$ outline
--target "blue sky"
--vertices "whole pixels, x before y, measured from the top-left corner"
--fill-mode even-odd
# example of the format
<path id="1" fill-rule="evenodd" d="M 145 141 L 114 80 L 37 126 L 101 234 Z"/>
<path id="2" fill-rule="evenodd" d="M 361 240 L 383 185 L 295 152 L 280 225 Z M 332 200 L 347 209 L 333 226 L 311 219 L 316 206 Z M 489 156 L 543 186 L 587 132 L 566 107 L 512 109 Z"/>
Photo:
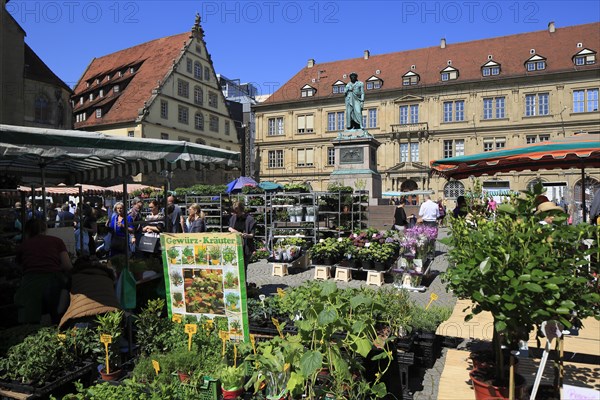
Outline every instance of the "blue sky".
<path id="1" fill-rule="evenodd" d="M 296 74 L 312 57 L 317 63 L 360 57 L 367 48 L 372 55 L 438 45 L 441 37 L 452 43 L 547 29 L 548 22 L 555 21 L 557 28 L 600 21 L 600 1 L 480 1 L 284 1 L 280 0 L 250 1 L 161 1 L 155 0 L 133 1 L 102 0 L 26 1 L 11 0 L 5 7 L 27 32 L 26 41 L 54 72 L 70 86 L 75 84 L 93 57 L 98 57 L 157 38 L 189 31 L 193 24 L 196 13 L 200 13 L 207 43 L 216 71 L 232 79 L 255 83 L 261 94 L 272 92 Z"/>

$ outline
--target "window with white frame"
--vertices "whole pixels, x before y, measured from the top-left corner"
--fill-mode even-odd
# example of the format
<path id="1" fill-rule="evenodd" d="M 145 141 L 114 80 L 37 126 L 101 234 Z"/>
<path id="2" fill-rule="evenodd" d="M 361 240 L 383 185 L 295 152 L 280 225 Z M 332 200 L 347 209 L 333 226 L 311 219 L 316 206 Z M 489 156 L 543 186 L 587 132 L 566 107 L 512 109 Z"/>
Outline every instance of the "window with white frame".
<path id="1" fill-rule="evenodd" d="M 283 168 L 284 164 L 283 150 L 269 150 L 268 153 L 268 168 Z"/>
<path id="2" fill-rule="evenodd" d="M 402 82 L 403 86 L 406 86 L 415 85 L 419 83 L 420 77 L 419 75 L 411 71 L 408 71 L 402 78 Z"/>
<path id="3" fill-rule="evenodd" d="M 268 136 L 284 135 L 284 121 L 283 117 L 277 117 L 275 118 L 269 118 L 268 121 Z"/>
<path id="4" fill-rule="evenodd" d="M 459 76 L 458 71 L 457 69 L 451 66 L 449 66 L 440 72 L 442 81 L 456 80 Z"/>
<path id="5" fill-rule="evenodd" d="M 505 138 L 484 138 L 483 147 L 484 152 L 492 151 L 494 150 L 498 150 L 504 148 L 506 143 Z"/>
<path id="6" fill-rule="evenodd" d="M 367 80 L 366 85 L 366 89 L 369 90 L 376 90 L 381 88 L 383 84 L 383 81 L 379 78 L 375 76 L 373 76 L 368 79 Z"/>
<path id="7" fill-rule="evenodd" d="M 410 152 L 411 162 L 418 162 L 420 161 L 419 152 L 419 143 L 417 142 L 411 142 L 410 145 Z"/>
<path id="8" fill-rule="evenodd" d="M 202 113 L 201 112 L 197 112 L 194 117 L 194 126 L 196 130 L 204 130 L 204 117 Z"/>
<path id="9" fill-rule="evenodd" d="M 448 158 L 456 156 L 460 156 L 464 155 L 464 139 L 456 139 L 454 140 L 444 140 L 443 145 L 443 157 Z"/>
<path id="10" fill-rule="evenodd" d="M 297 133 L 313 133 L 314 131 L 314 116 L 313 114 L 310 114 L 306 115 L 299 115 L 297 119 Z"/>
<path id="11" fill-rule="evenodd" d="M 203 105 L 203 90 L 200 86 L 196 85 L 194 88 L 194 103 L 198 105 Z"/>
<path id="12" fill-rule="evenodd" d="M 400 114 L 399 123 L 402 124 L 411 124 L 419 122 L 419 105 L 403 105 L 399 107 Z"/>
<path id="13" fill-rule="evenodd" d="M 483 98 L 483 120 L 494 119 L 500 119 L 505 118 L 505 99 L 504 95 L 499 97 L 489 98 Z"/>
<path id="14" fill-rule="evenodd" d="M 410 161 L 409 156 L 409 143 L 400 143 L 400 162 L 408 162 Z"/>
<path id="15" fill-rule="evenodd" d="M 377 109 L 368 109 L 367 114 L 368 112 L 368 128 L 376 128 L 377 126 Z"/>
<path id="16" fill-rule="evenodd" d="M 97 108 L 95 111 L 96 118 L 102 118 L 102 110 L 101 108 Z"/>
<path id="17" fill-rule="evenodd" d="M 160 107 L 160 115 L 162 119 L 168 119 L 168 101 L 164 100 L 161 100 Z"/>
<path id="18" fill-rule="evenodd" d="M 493 66 L 489 67 L 483 67 L 482 70 L 482 75 L 485 76 L 492 76 L 499 75 L 500 71 L 500 67 L 498 66 Z"/>
<path id="19" fill-rule="evenodd" d="M 210 70 L 206 65 L 204 68 L 204 79 L 205 81 L 209 81 L 210 79 Z"/>
<path id="20" fill-rule="evenodd" d="M 345 113 L 343 112 L 331 112 L 329 113 L 328 114 L 328 125 L 327 130 L 329 131 L 344 130 L 345 128 Z"/>
<path id="21" fill-rule="evenodd" d="M 312 97 L 315 95 L 316 91 L 317 90 L 309 85 L 306 85 L 301 88 L 301 97 Z"/>
<path id="22" fill-rule="evenodd" d="M 297 149 L 297 166 L 300 167 L 310 167 L 314 166 L 314 148 L 307 148 L 305 149 Z"/>
<path id="23" fill-rule="evenodd" d="M 578 55 L 574 57 L 574 64 L 578 66 L 588 65 L 592 65 L 596 63 L 596 54 L 594 53 L 595 54 L 582 55 Z"/>
<path id="24" fill-rule="evenodd" d="M 455 199 L 460 196 L 464 196 L 465 192 L 465 190 L 464 185 L 459 181 L 453 180 L 448 182 L 447 182 L 445 186 L 444 187 L 444 197 L 447 199 Z"/>
<path id="25" fill-rule="evenodd" d="M 335 94 L 341 94 L 345 93 L 345 85 L 346 85 L 343 81 L 337 80 L 332 86 L 332 93 Z"/>
<path id="26" fill-rule="evenodd" d="M 209 123 L 209 127 L 210 131 L 217 132 L 219 131 L 219 117 L 212 115 L 210 115 Z"/>
<path id="27" fill-rule="evenodd" d="M 549 115 L 549 93 L 539 93 L 537 94 L 527 94 L 525 98 L 525 116 L 538 116 Z"/>
<path id="28" fill-rule="evenodd" d="M 464 100 L 459 100 L 455 101 L 448 101 L 443 103 L 443 122 L 457 122 L 464 121 Z"/>
<path id="29" fill-rule="evenodd" d="M 208 98 L 208 105 L 214 108 L 217 108 L 218 106 L 218 97 L 216 93 L 211 91 L 209 91 Z"/>
<path id="30" fill-rule="evenodd" d="M 187 58 L 186 59 L 186 69 L 188 73 L 192 73 L 193 65 L 193 61 L 189 57 Z"/>
<path id="31" fill-rule="evenodd" d="M 598 111 L 598 102 L 599 88 L 594 88 L 590 89 L 573 90 L 573 113 L 591 112 Z"/>
<path id="32" fill-rule="evenodd" d="M 545 70 L 546 68 L 546 58 L 543 57 L 537 54 L 535 54 L 527 60 L 525 64 L 526 68 L 526 70 L 532 72 L 532 71 L 536 71 Z"/>
<path id="33" fill-rule="evenodd" d="M 188 124 L 188 115 L 189 111 L 188 107 L 187 107 L 180 105 L 178 107 L 178 122 L 185 124 Z"/>
<path id="34" fill-rule="evenodd" d="M 550 135 L 548 134 L 541 134 L 539 135 L 526 135 L 526 144 L 531 144 L 541 142 L 549 141 L 550 139 Z"/>
<path id="35" fill-rule="evenodd" d="M 114 85 L 113 88 L 113 93 L 119 93 L 120 90 L 120 86 L 118 85 Z"/>
<path id="36" fill-rule="evenodd" d="M 335 148 L 333 147 L 328 147 L 327 150 L 327 165 L 329 166 L 333 166 L 335 163 Z"/>
<path id="37" fill-rule="evenodd" d="M 199 61 L 195 61 L 194 64 L 194 77 L 197 79 L 202 80 L 202 66 Z"/>
<path id="38" fill-rule="evenodd" d="M 177 90 L 178 95 L 182 97 L 189 98 L 189 82 L 186 81 L 181 79 L 178 79 Z"/>

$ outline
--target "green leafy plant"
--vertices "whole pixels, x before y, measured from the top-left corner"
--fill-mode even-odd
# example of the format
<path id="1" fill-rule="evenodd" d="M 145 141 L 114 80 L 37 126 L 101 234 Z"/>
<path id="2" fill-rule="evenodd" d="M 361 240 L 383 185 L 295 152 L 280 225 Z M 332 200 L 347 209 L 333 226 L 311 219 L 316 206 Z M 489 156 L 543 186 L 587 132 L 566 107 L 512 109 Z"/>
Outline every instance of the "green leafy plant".
<path id="1" fill-rule="evenodd" d="M 176 260 L 179 256 L 179 249 L 175 247 L 172 247 L 168 249 L 167 252 L 168 257 L 172 263 L 175 262 L 176 262 Z"/>
<path id="2" fill-rule="evenodd" d="M 231 264 L 235 258 L 236 248 L 235 248 L 231 246 L 224 246 L 222 250 L 223 259 L 226 263 Z"/>
<path id="3" fill-rule="evenodd" d="M 173 272 L 170 274 L 171 282 L 172 284 L 177 287 L 182 285 L 183 283 L 183 279 L 182 275 L 178 272 Z"/>
<path id="4" fill-rule="evenodd" d="M 96 353 L 98 356 L 98 362 L 102 363 L 106 363 L 104 343 L 103 345 L 100 341 L 101 335 L 109 335 L 112 337 L 111 342 L 108 346 L 108 360 L 111 370 L 117 369 L 121 366 L 121 362 L 119 348 L 119 339 L 122 333 L 122 324 L 123 311 L 115 311 L 97 315 L 96 320 L 97 326 L 96 330 L 98 338 Z"/>
<path id="5" fill-rule="evenodd" d="M 217 246 L 213 246 L 208 249 L 210 259 L 214 261 L 218 261 L 220 262 L 221 255 L 221 251 L 219 247 Z"/>
<path id="6" fill-rule="evenodd" d="M 449 318 L 452 313 L 452 308 L 433 306 L 427 309 L 421 307 L 413 306 L 411 310 L 410 319 L 410 326 L 414 332 L 420 332 L 435 333 L 435 332 L 440 324 Z"/>
<path id="7" fill-rule="evenodd" d="M 237 366 L 231 366 L 223 364 L 216 374 L 221 383 L 221 385 L 224 390 L 233 391 L 237 390 L 243 387 L 246 379 L 246 365 L 243 363 Z"/>
<path id="8" fill-rule="evenodd" d="M 476 314 L 486 310 L 492 314 L 494 322 L 495 377 L 499 379 L 503 377 L 503 353 L 499 350 L 503 344 L 515 349 L 519 340 L 527 340 L 532 329 L 546 320 L 556 320 L 568 328 L 574 325 L 581 325 L 581 320 L 589 316 L 600 317 L 597 305 L 600 300 L 598 281 L 594 279 L 594 274 L 598 273 L 598 266 L 590 264 L 585 258 L 595 252 L 597 257 L 598 248 L 588 250 L 582 244 L 582 239 L 593 239 L 597 244 L 600 239 L 600 229 L 585 224 L 567 225 L 565 215 L 556 215 L 551 224 L 540 224 L 548 214 L 535 214 L 535 200 L 543 191 L 541 184 L 535 186 L 533 192 L 525 192 L 525 198 L 514 198 L 509 202 L 498 206 L 495 221 L 487 220 L 484 210 L 479 214 L 476 207 L 471 209 L 472 215 L 467 218 L 452 219 L 451 236 L 442 242 L 450 246 L 449 257 L 450 267 L 443 277 L 448 289 L 461 299 L 470 299 L 475 303 L 465 319 L 469 320 Z"/>
<path id="9" fill-rule="evenodd" d="M 194 248 L 190 246 L 186 246 L 183 250 L 182 252 L 183 262 L 187 264 L 193 264 L 194 262 Z"/>

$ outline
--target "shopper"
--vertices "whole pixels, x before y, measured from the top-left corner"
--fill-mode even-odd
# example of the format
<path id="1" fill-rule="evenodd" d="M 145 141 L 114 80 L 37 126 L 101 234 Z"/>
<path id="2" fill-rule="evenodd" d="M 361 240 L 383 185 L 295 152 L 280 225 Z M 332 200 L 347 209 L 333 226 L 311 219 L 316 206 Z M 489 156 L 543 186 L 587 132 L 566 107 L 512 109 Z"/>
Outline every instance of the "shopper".
<path id="1" fill-rule="evenodd" d="M 198 204 L 194 203 L 188 209 L 188 217 L 185 223 L 184 230 L 187 233 L 197 233 L 206 232 L 205 216 Z"/>
<path id="2" fill-rule="evenodd" d="M 421 206 L 419 210 L 419 216 L 423 221 L 424 225 L 429 226 L 437 226 L 437 220 L 439 216 L 439 211 L 438 204 L 431 200 L 430 195 L 425 195 L 425 202 Z"/>
<path id="3" fill-rule="evenodd" d="M 254 218 L 246 212 L 244 203 L 242 201 L 238 201 L 233 204 L 233 212 L 229 221 L 229 232 L 241 234 L 243 240 L 244 262 L 244 268 L 246 276 L 249 262 L 255 250 L 254 238 L 255 226 L 256 226 Z"/>
<path id="4" fill-rule="evenodd" d="M 399 203 L 395 208 L 394 215 L 394 228 L 395 230 L 403 232 L 408 224 L 407 216 L 404 208 L 405 200 L 401 199 Z"/>

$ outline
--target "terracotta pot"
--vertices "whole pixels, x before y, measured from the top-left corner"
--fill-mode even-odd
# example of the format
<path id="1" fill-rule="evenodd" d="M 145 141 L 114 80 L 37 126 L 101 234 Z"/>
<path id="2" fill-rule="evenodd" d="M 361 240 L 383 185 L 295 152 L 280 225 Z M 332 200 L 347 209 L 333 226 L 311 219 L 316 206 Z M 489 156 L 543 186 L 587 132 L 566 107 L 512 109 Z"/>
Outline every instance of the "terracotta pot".
<path id="1" fill-rule="evenodd" d="M 244 392 L 244 388 L 243 387 L 236 390 L 229 391 L 222 388 L 222 392 L 223 398 L 225 400 L 233 400 L 239 398 L 237 397 L 242 397 L 242 396 Z"/>
<path id="2" fill-rule="evenodd" d="M 496 383 L 492 377 L 491 381 L 485 378 L 488 377 L 480 371 L 475 370 L 470 372 L 470 377 L 472 382 L 476 400 L 494 400 L 509 399 L 508 379 L 504 382 Z M 515 374 L 515 399 L 518 400 L 523 399 L 525 394 L 526 382 L 525 378 L 521 375 Z"/>
<path id="3" fill-rule="evenodd" d="M 119 379 L 122 375 L 122 370 L 115 370 L 110 373 L 106 373 L 105 369 L 101 369 L 100 373 L 102 380 L 107 381 L 114 381 Z"/>

